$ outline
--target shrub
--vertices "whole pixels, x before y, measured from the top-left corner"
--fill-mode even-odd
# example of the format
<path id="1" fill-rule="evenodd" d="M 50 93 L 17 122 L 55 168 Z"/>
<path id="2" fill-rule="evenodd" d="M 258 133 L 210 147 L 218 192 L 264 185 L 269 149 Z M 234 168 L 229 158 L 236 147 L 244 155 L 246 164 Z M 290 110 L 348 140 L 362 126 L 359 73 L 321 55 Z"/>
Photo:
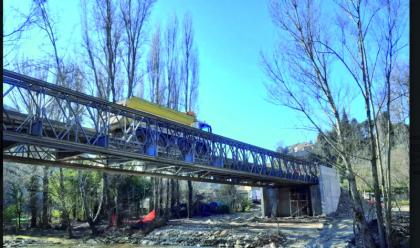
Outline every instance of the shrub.
<path id="1" fill-rule="evenodd" d="M 252 202 L 248 197 L 244 196 L 242 198 L 241 196 L 240 202 L 240 206 L 241 212 L 246 212 L 251 210 L 252 206 Z"/>
<path id="2" fill-rule="evenodd" d="M 17 205 L 13 204 L 4 209 L 3 214 L 3 219 L 5 223 L 11 223 L 13 219 L 17 218 L 16 213 L 16 206 Z"/>
<path id="3" fill-rule="evenodd" d="M 61 218 L 61 211 L 54 209 L 51 211 L 51 216 L 54 218 Z"/>

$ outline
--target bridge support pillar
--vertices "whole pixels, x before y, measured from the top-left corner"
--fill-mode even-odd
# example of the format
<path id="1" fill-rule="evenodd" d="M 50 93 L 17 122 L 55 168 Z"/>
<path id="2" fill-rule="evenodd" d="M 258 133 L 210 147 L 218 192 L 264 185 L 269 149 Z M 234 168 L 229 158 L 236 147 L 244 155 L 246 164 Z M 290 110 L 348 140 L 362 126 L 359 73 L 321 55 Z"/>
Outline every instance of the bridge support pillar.
<path id="1" fill-rule="evenodd" d="M 323 166 L 320 166 L 319 180 L 319 184 L 313 185 L 303 185 L 278 188 L 268 187 L 262 189 L 262 203 L 261 207 L 263 216 L 272 217 L 297 216 L 306 215 L 314 215 L 329 214 L 336 211 L 341 191 L 340 190 L 340 186 L 339 175 L 335 169 Z"/>
<path id="2" fill-rule="evenodd" d="M 318 208 L 316 214 L 329 214 L 335 212 L 337 208 L 341 192 L 339 175 L 334 167 L 332 168 L 324 166 L 320 166 L 319 180 L 319 184 L 311 186 L 311 192 L 312 204 L 316 204 L 314 205 L 318 207 L 313 207 L 314 209 Z"/>
<path id="3" fill-rule="evenodd" d="M 263 216 L 272 217 L 277 217 L 290 216 L 290 188 L 262 188 L 262 212 Z"/>
<path id="4" fill-rule="evenodd" d="M 310 194 L 312 210 L 312 214 L 313 216 L 320 215 L 322 214 L 322 212 L 321 197 L 320 192 L 319 185 L 312 185 L 308 188 L 310 189 Z"/>

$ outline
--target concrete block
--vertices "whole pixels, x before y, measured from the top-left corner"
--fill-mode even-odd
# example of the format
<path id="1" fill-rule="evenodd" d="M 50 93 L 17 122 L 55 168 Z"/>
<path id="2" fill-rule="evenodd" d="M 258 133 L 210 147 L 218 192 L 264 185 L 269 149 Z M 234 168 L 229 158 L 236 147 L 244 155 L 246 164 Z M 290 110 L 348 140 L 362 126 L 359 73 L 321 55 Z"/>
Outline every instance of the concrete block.
<path id="1" fill-rule="evenodd" d="M 311 185 L 310 188 L 310 194 L 312 210 L 312 215 L 314 216 L 323 214 L 322 213 L 322 209 L 321 200 L 320 189 L 319 185 Z"/>
<path id="2" fill-rule="evenodd" d="M 290 188 L 280 188 L 278 191 L 278 215 L 279 217 L 283 217 L 290 216 L 291 214 L 291 208 L 290 203 L 291 205 L 290 198 Z"/>
<path id="3" fill-rule="evenodd" d="M 325 214 L 329 214 L 336 211 L 338 204 L 339 198 L 341 193 L 340 186 L 340 182 L 339 175 L 336 170 L 336 169 L 323 166 L 320 166 L 319 185 L 322 213 Z"/>
<path id="4" fill-rule="evenodd" d="M 277 217 L 290 216 L 290 188 L 263 188 L 262 193 L 262 203 L 261 207 L 263 216 L 272 217 Z"/>

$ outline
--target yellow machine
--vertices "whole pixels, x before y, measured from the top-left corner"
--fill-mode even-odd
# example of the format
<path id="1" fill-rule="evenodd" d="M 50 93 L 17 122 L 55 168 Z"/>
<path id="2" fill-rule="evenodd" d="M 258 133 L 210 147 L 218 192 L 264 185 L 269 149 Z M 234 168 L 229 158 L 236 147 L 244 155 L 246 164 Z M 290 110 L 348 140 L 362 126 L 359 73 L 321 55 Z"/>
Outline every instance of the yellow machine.
<path id="1" fill-rule="evenodd" d="M 180 112 L 169 108 L 158 105 L 137 97 L 132 97 L 119 103 L 124 106 L 144 112 L 145 112 L 173 121 L 186 125 L 194 127 L 211 132 L 211 126 L 203 122 L 197 121 L 195 114 L 191 112 L 187 113 Z"/>

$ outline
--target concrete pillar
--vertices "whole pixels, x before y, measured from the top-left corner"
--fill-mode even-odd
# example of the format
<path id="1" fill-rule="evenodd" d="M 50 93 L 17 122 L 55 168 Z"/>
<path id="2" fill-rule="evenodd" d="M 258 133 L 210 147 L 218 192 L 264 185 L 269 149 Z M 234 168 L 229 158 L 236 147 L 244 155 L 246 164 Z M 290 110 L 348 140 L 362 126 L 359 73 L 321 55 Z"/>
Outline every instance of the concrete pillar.
<path id="1" fill-rule="evenodd" d="M 272 209 L 271 204 L 272 200 L 270 199 L 269 192 L 269 190 L 271 189 L 263 187 L 265 188 L 262 188 L 262 194 L 261 205 L 262 215 L 266 217 L 270 217 L 271 215 L 271 211 Z"/>
<path id="2" fill-rule="evenodd" d="M 290 216 L 291 214 L 291 208 L 290 203 L 291 205 L 290 192 L 290 188 L 280 188 L 278 192 L 278 199 L 279 203 L 278 210 L 278 215 L 279 217 L 283 217 Z"/>
<path id="3" fill-rule="evenodd" d="M 312 215 L 314 216 L 322 214 L 321 198 L 319 185 L 311 185 L 310 188 L 310 195 L 312 210 Z"/>
<path id="4" fill-rule="evenodd" d="M 336 169 L 324 166 L 320 166 L 319 184 L 310 186 L 311 202 L 313 215 L 328 214 L 335 212 L 337 208 L 339 199 L 341 193 L 340 186 L 340 181 L 339 176 Z"/>
<path id="5" fill-rule="evenodd" d="M 261 207 L 263 216 L 271 217 L 275 217 L 290 216 L 290 188 L 263 188 L 262 193 L 262 203 Z"/>

